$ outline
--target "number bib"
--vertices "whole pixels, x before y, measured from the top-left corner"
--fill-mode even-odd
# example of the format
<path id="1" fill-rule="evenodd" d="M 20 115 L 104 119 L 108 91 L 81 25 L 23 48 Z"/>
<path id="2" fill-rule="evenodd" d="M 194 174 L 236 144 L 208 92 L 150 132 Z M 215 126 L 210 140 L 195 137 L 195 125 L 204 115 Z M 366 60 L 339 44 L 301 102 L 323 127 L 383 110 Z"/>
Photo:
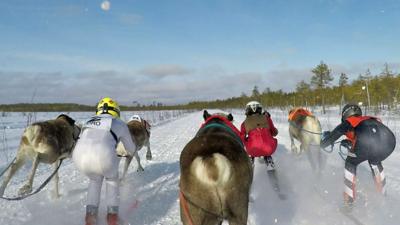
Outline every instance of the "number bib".
<path id="1" fill-rule="evenodd" d="M 112 118 L 107 118 L 95 116 L 93 117 L 84 123 L 83 130 L 84 128 L 88 128 L 97 129 L 106 130 L 110 131 L 111 129 L 112 122 Z"/>

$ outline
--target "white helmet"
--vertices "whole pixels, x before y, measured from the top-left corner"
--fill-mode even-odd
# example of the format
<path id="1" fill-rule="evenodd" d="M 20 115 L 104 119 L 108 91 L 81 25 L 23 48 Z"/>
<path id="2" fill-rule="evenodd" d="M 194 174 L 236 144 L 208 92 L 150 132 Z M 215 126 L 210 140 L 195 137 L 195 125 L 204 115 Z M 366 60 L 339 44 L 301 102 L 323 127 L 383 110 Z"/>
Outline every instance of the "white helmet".
<path id="1" fill-rule="evenodd" d="M 131 121 L 137 121 L 142 122 L 142 120 L 140 116 L 138 115 L 134 115 L 128 120 Z"/>
<path id="2" fill-rule="evenodd" d="M 245 114 L 248 115 L 254 114 L 257 113 L 261 114 L 263 109 L 261 104 L 259 102 L 255 101 L 250 101 L 250 102 L 246 104 Z"/>

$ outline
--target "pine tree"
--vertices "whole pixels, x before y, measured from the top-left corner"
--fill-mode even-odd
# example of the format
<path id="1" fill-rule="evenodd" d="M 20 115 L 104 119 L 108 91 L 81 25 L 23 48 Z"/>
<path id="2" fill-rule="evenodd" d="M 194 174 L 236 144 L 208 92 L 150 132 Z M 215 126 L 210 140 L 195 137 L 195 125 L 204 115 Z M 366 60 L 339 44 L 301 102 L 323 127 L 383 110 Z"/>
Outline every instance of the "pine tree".
<path id="1" fill-rule="evenodd" d="M 314 74 L 311 78 L 311 83 L 315 88 L 321 95 L 321 101 L 323 108 L 323 112 L 325 115 L 325 105 L 324 88 L 326 88 L 333 79 L 331 75 L 331 71 L 328 66 L 328 65 L 321 61 L 319 65 L 317 65 L 313 70 L 312 68 L 312 73 Z"/>
<path id="2" fill-rule="evenodd" d="M 385 62 L 384 67 L 381 73 L 381 76 L 386 77 L 393 77 L 394 75 L 390 69 L 389 70 L 389 66 L 387 62 L 386 64 Z"/>
<path id="3" fill-rule="evenodd" d="M 299 95 L 302 101 L 302 105 L 308 105 L 308 99 L 310 94 L 309 94 L 311 90 L 310 84 L 307 83 L 303 80 L 297 84 L 296 89 L 297 94 Z"/>
<path id="4" fill-rule="evenodd" d="M 333 79 L 332 74 L 331 76 L 331 71 L 328 66 L 328 65 L 321 61 L 319 65 L 317 65 L 313 70 L 312 68 L 312 73 L 314 74 L 311 79 L 311 84 L 317 89 L 322 89 L 328 86 L 329 84 Z"/>
<path id="5" fill-rule="evenodd" d="M 264 89 L 263 94 L 266 94 L 271 93 L 271 89 L 268 87 Z"/>
<path id="6" fill-rule="evenodd" d="M 252 91 L 252 97 L 259 97 L 260 95 L 260 93 L 258 89 L 258 86 L 254 86 L 253 90 Z"/>
<path id="7" fill-rule="evenodd" d="M 348 78 L 346 74 L 345 73 L 341 73 L 339 79 L 339 87 L 342 87 L 347 85 L 348 83 Z"/>
<path id="8" fill-rule="evenodd" d="M 302 92 L 306 92 L 310 90 L 311 89 L 310 84 L 307 83 L 303 80 L 299 82 L 296 87 L 296 91 L 301 93 Z"/>

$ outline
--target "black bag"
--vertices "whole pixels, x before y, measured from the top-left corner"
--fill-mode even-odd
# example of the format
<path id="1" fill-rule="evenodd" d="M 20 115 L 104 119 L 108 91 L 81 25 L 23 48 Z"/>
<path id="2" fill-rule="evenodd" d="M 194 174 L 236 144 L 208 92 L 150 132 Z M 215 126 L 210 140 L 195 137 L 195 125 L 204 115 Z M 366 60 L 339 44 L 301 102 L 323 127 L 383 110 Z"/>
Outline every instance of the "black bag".
<path id="1" fill-rule="evenodd" d="M 377 163 L 382 161 L 385 159 L 394 151 L 396 143 L 396 138 L 392 131 L 386 126 L 379 121 L 375 119 L 370 119 L 362 122 L 355 128 L 356 140 L 355 148 L 357 156 L 365 158 L 373 163 Z"/>

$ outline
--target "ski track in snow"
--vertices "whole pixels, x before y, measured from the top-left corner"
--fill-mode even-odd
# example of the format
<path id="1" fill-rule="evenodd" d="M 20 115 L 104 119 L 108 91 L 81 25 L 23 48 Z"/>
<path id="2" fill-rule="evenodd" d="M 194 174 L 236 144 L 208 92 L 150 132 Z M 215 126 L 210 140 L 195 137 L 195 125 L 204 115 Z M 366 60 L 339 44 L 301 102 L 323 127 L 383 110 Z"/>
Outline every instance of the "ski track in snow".
<path id="1" fill-rule="evenodd" d="M 281 224 L 286 225 L 350 225 L 358 224 L 340 212 L 342 204 L 343 176 L 344 163 L 337 153 L 337 146 L 332 154 L 323 153 L 327 164 L 320 177 L 313 173 L 305 155 L 296 156 L 290 153 L 290 142 L 286 111 L 271 110 L 272 119 L 279 131 L 278 138 L 279 146 L 274 156 L 281 192 L 288 198 L 281 200 L 273 189 L 264 165 L 261 160 L 256 160 L 251 196 L 255 200 L 249 204 L 249 217 L 248 224 L 253 225 Z M 132 161 L 126 179 L 121 186 L 120 216 L 126 225 L 170 225 L 181 224 L 180 219 L 178 195 L 180 153 L 186 144 L 195 134 L 203 121 L 201 111 L 184 115 L 180 118 L 167 123 L 162 123 L 152 128 L 151 145 L 153 160 L 149 161 L 145 159 L 145 148 L 139 152 L 145 172 L 136 172 L 136 160 Z M 66 160 L 60 168 L 60 191 L 62 195 L 58 200 L 51 199 L 52 182 L 40 193 L 21 201 L 10 201 L 0 200 L 0 224 L 11 225 L 34 224 L 65 224 L 74 225 L 83 224 L 84 218 L 88 179 L 77 171 L 71 160 Z M 398 224 L 400 205 L 400 168 L 397 163 L 400 157 L 397 147 L 394 153 L 383 163 L 387 180 L 387 189 L 388 195 L 384 198 L 376 193 L 367 162 L 362 164 L 357 169 L 357 199 L 352 214 L 365 225 L 385 225 Z M 333 129 L 340 120 L 337 113 L 329 113 L 319 117 L 324 130 Z M 34 188 L 47 177 L 52 169 L 48 166 L 41 166 L 35 178 Z M 105 189 L 103 185 L 99 216 L 99 225 L 105 224 Z M 10 183 L 5 194 L 9 196 L 17 192 L 25 176 L 20 174 L 19 182 Z M 239 127 L 244 118 L 241 111 L 232 110 L 235 125 Z M 20 139 L 19 132 L 13 132 L 9 142 L 15 143 Z M 389 124 L 398 137 L 398 120 L 393 119 L 396 123 Z M 121 170 L 124 159 L 121 159 Z"/>

